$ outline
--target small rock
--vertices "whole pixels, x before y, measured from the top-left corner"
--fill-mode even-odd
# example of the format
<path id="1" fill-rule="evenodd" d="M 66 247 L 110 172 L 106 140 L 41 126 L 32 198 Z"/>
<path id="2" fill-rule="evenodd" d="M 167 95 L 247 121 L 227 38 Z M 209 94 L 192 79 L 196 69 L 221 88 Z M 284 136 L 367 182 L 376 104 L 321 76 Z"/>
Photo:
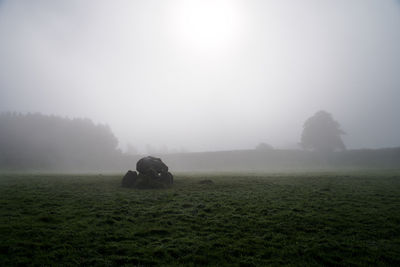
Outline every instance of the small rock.
<path id="1" fill-rule="evenodd" d="M 134 187 L 135 184 L 137 180 L 137 173 L 134 171 L 129 170 L 125 175 L 122 180 L 122 187 L 126 187 L 131 188 L 129 187 Z"/>

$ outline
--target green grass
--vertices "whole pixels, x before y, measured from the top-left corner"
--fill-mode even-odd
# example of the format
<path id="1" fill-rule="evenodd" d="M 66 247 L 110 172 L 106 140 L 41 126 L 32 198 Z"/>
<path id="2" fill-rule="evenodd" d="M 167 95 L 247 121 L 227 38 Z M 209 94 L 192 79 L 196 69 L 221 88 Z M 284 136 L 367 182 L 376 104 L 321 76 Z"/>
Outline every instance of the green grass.
<path id="1" fill-rule="evenodd" d="M 208 175 L 176 175 L 173 188 L 160 190 L 140 190 L 120 188 L 122 175 L 108 176 L 85 175 L 30 175 L 0 174 L 0 265 L 123 265 L 231 265 L 235 266 L 286 265 L 400 265 L 400 171 L 378 173 L 273 174 L 257 175 L 222 174 Z M 199 184 L 202 179 L 211 179 L 215 184 Z"/>

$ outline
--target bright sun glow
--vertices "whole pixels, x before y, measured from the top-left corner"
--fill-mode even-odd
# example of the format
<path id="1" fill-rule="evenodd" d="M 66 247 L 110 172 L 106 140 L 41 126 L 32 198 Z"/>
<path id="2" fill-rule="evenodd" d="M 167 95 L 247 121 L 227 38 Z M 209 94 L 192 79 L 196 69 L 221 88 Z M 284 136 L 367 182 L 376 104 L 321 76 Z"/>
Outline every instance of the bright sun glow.
<path id="1" fill-rule="evenodd" d="M 198 50 L 219 50 L 235 42 L 239 35 L 241 23 L 240 13 L 235 1 L 225 0 L 201 0 L 183 1 L 184 0 L 178 2 L 173 13 L 174 29 L 176 31 L 177 37 L 184 44 Z"/>

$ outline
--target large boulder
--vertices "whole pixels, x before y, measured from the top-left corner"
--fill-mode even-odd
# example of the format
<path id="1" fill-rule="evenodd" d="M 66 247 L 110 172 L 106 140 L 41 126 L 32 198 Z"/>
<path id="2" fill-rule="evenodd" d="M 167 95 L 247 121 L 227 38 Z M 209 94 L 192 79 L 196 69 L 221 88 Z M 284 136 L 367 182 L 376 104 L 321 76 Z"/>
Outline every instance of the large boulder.
<path id="1" fill-rule="evenodd" d="M 165 188 L 171 186 L 173 183 L 173 178 L 172 174 L 168 171 L 168 167 L 162 162 L 160 158 L 148 156 L 148 157 L 143 158 L 138 161 L 136 167 L 139 174 L 132 171 L 128 171 L 126 175 L 123 177 L 122 184 L 123 187 L 128 187 L 141 189 L 150 188 Z"/>
<path id="2" fill-rule="evenodd" d="M 155 177 L 168 172 L 168 167 L 162 162 L 160 158 L 152 157 L 153 156 L 149 156 L 143 158 L 138 161 L 136 167 L 137 171 L 141 174 L 149 175 Z"/>

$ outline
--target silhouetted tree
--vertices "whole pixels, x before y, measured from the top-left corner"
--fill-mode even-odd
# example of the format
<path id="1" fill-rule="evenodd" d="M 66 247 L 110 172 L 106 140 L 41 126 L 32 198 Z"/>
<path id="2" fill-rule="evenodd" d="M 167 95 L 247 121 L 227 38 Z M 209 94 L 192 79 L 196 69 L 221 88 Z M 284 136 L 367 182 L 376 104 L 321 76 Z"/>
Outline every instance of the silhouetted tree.
<path id="1" fill-rule="evenodd" d="M 304 149 L 325 152 L 331 152 L 337 150 L 345 150 L 346 148 L 340 136 L 346 133 L 341 130 L 338 122 L 334 120 L 331 114 L 325 111 L 318 111 L 317 113 L 305 121 L 303 130 L 301 138 L 301 144 Z"/>

